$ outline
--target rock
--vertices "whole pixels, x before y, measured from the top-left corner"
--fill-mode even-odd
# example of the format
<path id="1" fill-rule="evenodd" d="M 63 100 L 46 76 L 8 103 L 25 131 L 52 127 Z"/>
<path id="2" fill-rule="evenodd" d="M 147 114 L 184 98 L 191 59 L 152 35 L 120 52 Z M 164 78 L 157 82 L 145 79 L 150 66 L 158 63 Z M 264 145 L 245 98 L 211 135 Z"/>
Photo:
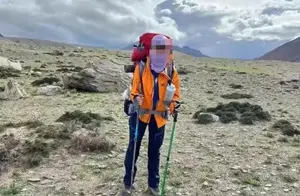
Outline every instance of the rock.
<path id="1" fill-rule="evenodd" d="M 204 181 L 202 185 L 203 188 L 205 188 L 209 187 L 209 183 L 206 181 Z"/>
<path id="2" fill-rule="evenodd" d="M 219 121 L 219 116 L 209 113 L 201 113 L 198 115 L 197 122 L 200 124 L 207 124 Z"/>
<path id="3" fill-rule="evenodd" d="M 52 183 L 52 181 L 47 179 L 43 180 L 39 183 L 42 185 L 44 185 Z"/>
<path id="4" fill-rule="evenodd" d="M 4 92 L 1 92 L 0 95 L 0 99 L 9 100 L 17 100 L 23 98 L 25 98 L 29 96 L 25 91 L 19 84 L 16 80 L 10 79 L 9 80 L 7 84 L 6 84 Z"/>
<path id="5" fill-rule="evenodd" d="M 99 169 L 105 169 L 109 166 L 106 165 L 99 165 Z"/>
<path id="6" fill-rule="evenodd" d="M 42 180 L 39 178 L 35 177 L 34 178 L 30 178 L 29 177 L 28 182 L 40 182 Z"/>
<path id="7" fill-rule="evenodd" d="M 34 72 L 35 71 L 31 71 L 30 75 L 31 73 L 31 76 L 37 77 L 42 76 L 42 72 L 38 71 Z"/>
<path id="8" fill-rule="evenodd" d="M 239 166 L 234 166 L 232 167 L 231 168 L 231 169 L 236 170 L 240 170 L 242 168 Z"/>
<path id="9" fill-rule="evenodd" d="M 65 54 L 61 51 L 59 50 L 55 50 L 51 53 L 55 56 L 62 56 Z"/>
<path id="10" fill-rule="evenodd" d="M 20 62 L 18 61 L 12 61 L 5 57 L 0 56 L 0 68 L 4 68 L 9 69 L 16 71 L 22 71 L 22 66 Z"/>
<path id="11" fill-rule="evenodd" d="M 49 96 L 53 96 L 59 94 L 63 93 L 62 92 L 62 88 L 60 86 L 48 85 L 49 86 L 44 86 L 39 88 L 38 91 L 39 94 Z"/>
<path id="12" fill-rule="evenodd" d="M 63 80 L 64 88 L 69 89 L 75 89 L 79 91 L 107 93 L 108 92 L 123 92 L 128 86 L 128 81 L 124 78 L 126 77 L 121 75 L 121 69 L 119 74 L 117 70 L 114 70 L 111 62 L 107 61 L 107 64 L 104 65 L 103 62 L 99 65 L 95 65 L 94 63 L 89 63 L 87 67 L 79 72 L 72 73 L 68 73 L 63 76 Z"/>

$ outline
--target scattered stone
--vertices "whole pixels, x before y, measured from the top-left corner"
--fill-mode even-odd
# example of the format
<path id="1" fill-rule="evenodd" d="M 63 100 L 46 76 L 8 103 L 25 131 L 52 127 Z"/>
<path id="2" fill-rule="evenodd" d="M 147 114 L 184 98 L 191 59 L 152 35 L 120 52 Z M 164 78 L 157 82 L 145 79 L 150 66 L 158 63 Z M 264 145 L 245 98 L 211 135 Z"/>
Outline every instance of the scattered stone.
<path id="1" fill-rule="evenodd" d="M 204 181 L 202 185 L 203 188 L 205 188 L 209 187 L 209 183 L 206 181 Z"/>
<path id="2" fill-rule="evenodd" d="M 39 77 L 42 76 L 42 72 L 38 71 L 32 71 L 30 72 L 31 76 L 35 77 Z"/>
<path id="3" fill-rule="evenodd" d="M 185 67 L 179 67 L 177 70 L 178 74 L 181 75 L 186 75 L 192 72 Z"/>
<path id="4" fill-rule="evenodd" d="M 46 68 L 48 66 L 46 65 L 48 64 L 44 63 L 39 67 L 42 68 Z"/>
<path id="5" fill-rule="evenodd" d="M 227 94 L 221 95 L 222 98 L 227 99 L 248 99 L 253 98 L 253 96 L 249 94 L 245 94 L 239 93 L 234 92 L 234 93 Z"/>
<path id="6" fill-rule="evenodd" d="M 39 178 L 35 177 L 34 178 L 30 178 L 29 177 L 28 182 L 40 182 L 42 180 Z"/>
<path id="7" fill-rule="evenodd" d="M 299 184 L 298 183 L 294 183 L 293 186 L 295 188 L 299 188 Z"/>
<path id="8" fill-rule="evenodd" d="M 20 62 L 18 61 L 13 61 L 8 59 L 8 58 L 1 56 L 0 57 L 0 68 L 12 70 L 17 71 L 22 71 L 22 66 Z"/>
<path id="9" fill-rule="evenodd" d="M 62 56 L 65 54 L 61 51 L 59 50 L 55 50 L 51 53 L 52 52 L 47 53 L 43 53 L 46 54 L 54 56 Z"/>
<path id="10" fill-rule="evenodd" d="M 7 100 L 16 100 L 28 97 L 29 96 L 24 89 L 20 85 L 16 80 L 11 79 L 10 78 L 5 87 L 4 92 L 0 92 L 0 99 Z"/>
<path id="11" fill-rule="evenodd" d="M 244 87 L 242 85 L 238 84 L 233 84 L 233 83 L 229 85 L 231 88 L 236 89 L 241 89 Z"/>
<path id="12" fill-rule="evenodd" d="M 59 86 L 49 85 L 48 86 L 40 87 L 38 91 L 39 94 L 48 96 L 52 96 L 57 95 L 62 93 L 62 87 Z"/>
<path id="13" fill-rule="evenodd" d="M 44 185 L 52 183 L 52 181 L 48 179 L 44 179 L 46 180 L 43 180 L 39 183 L 42 185 Z"/>
<path id="14" fill-rule="evenodd" d="M 202 124 L 207 124 L 219 121 L 219 116 L 213 114 L 207 113 L 198 113 L 196 119 L 197 117 L 197 123 Z"/>

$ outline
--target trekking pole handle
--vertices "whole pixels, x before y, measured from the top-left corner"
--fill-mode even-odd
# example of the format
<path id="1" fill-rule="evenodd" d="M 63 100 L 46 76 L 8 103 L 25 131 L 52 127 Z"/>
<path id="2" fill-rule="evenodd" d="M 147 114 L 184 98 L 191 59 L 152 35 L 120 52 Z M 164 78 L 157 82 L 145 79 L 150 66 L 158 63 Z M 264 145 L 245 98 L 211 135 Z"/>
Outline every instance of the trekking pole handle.
<path id="1" fill-rule="evenodd" d="M 177 122 L 178 116 L 178 112 L 175 111 L 173 117 L 174 120 L 172 121 Z"/>

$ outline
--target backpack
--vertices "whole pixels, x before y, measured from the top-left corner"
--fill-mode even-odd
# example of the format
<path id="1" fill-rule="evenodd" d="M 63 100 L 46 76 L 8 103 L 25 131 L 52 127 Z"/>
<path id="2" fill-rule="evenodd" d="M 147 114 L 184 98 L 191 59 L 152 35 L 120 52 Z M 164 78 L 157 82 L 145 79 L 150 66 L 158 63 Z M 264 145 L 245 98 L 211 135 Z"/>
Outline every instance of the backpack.
<path id="1" fill-rule="evenodd" d="M 144 33 L 144 34 L 140 36 L 138 46 L 134 45 L 132 46 L 134 47 L 132 52 L 131 59 L 133 63 L 133 64 L 128 66 L 124 66 L 124 70 L 127 74 L 128 73 L 134 72 L 136 66 L 139 65 L 139 69 L 140 81 L 141 81 L 142 81 L 142 77 L 146 63 L 146 58 L 149 54 L 149 53 L 151 46 L 151 42 L 152 38 L 156 35 L 158 35 L 158 33 Z M 126 89 L 123 95 L 124 101 L 124 111 L 129 117 L 134 111 L 133 104 L 129 97 L 130 97 L 131 84 L 130 83 L 130 88 Z M 169 82 L 168 80 L 169 85 L 172 81 L 174 70 L 174 63 L 173 52 L 171 49 L 170 59 L 171 57 L 171 64 L 166 69 L 167 74 L 170 78 Z M 142 94 L 143 92 L 143 86 L 142 82 L 141 83 L 140 86 L 140 90 Z M 165 36 L 169 39 L 172 39 L 168 36 L 164 35 Z"/>
<path id="2" fill-rule="evenodd" d="M 151 47 L 151 41 L 154 36 L 159 35 L 159 33 L 145 33 L 139 37 L 139 41 L 137 47 L 136 45 L 132 45 L 134 46 L 132 54 L 131 59 L 133 62 L 139 62 L 143 60 L 149 55 L 149 51 Z M 163 35 L 169 39 L 172 39 L 168 36 L 163 34 L 160 35 Z"/>

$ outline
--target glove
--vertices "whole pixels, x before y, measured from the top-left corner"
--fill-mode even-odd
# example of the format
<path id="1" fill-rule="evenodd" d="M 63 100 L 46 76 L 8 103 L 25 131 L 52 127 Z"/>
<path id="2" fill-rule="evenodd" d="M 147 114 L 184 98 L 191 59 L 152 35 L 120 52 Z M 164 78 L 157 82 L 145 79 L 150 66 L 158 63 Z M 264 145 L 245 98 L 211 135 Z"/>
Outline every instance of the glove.
<path id="1" fill-rule="evenodd" d="M 176 113 L 179 113 L 181 104 L 180 103 L 179 101 L 172 101 L 172 103 L 170 105 L 170 114 L 173 115 Z"/>

